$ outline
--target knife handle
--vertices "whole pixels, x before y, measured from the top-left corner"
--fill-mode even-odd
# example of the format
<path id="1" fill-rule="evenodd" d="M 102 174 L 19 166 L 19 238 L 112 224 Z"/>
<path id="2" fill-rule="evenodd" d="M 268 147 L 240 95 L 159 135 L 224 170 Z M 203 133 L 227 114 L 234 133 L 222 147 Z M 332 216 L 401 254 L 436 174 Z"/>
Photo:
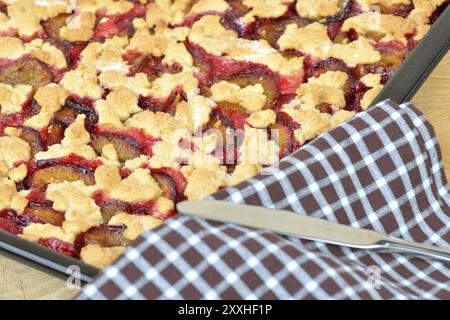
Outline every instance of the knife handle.
<path id="1" fill-rule="evenodd" d="M 376 243 L 380 245 L 379 249 L 403 253 L 409 253 L 413 255 L 419 255 L 436 259 L 447 262 L 450 262 L 450 250 L 442 248 L 435 246 L 427 245 L 405 240 L 392 237 L 382 240 Z"/>

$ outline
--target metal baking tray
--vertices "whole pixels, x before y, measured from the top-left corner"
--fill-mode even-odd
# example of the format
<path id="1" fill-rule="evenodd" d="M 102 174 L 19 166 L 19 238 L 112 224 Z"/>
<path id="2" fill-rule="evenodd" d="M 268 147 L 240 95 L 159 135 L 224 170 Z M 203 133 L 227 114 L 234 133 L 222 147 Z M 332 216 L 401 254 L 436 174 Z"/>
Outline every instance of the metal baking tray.
<path id="1" fill-rule="evenodd" d="M 411 99 L 434 68 L 450 48 L 450 6 L 449 4 L 419 44 L 410 54 L 406 60 L 389 81 L 377 97 L 373 103 L 374 104 L 383 100 L 390 99 L 398 103 L 402 103 Z M 18 237 L 0 229 L 0 248 L 9 252 L 19 259 L 24 259 L 33 264 L 42 266 L 50 272 L 55 271 L 61 275 L 71 276 L 74 270 L 80 270 L 81 281 L 89 282 L 97 275 L 100 270 L 81 261 L 58 253 L 47 248 Z"/>

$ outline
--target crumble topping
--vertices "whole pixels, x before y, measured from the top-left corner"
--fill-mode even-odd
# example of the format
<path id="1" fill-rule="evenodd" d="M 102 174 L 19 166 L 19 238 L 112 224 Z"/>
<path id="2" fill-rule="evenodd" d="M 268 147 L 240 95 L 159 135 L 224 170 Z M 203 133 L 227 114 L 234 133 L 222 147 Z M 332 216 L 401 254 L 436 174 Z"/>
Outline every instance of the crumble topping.
<path id="1" fill-rule="evenodd" d="M 26 177 L 27 173 L 27 166 L 24 164 L 20 164 L 19 166 L 12 169 L 8 172 L 8 177 L 15 182 L 19 182 L 23 180 Z"/>
<path id="2" fill-rule="evenodd" d="M 67 235 L 61 227 L 50 224 L 32 223 L 23 229 L 23 234 L 20 236 L 28 240 L 35 242 L 43 238 L 57 238 L 67 242 L 73 242 L 74 239 Z"/>
<path id="3" fill-rule="evenodd" d="M 230 178 L 229 183 L 230 186 L 233 186 L 254 176 L 259 173 L 262 169 L 263 168 L 259 165 L 251 164 L 244 164 L 242 163 L 237 165 L 233 173 Z"/>
<path id="4" fill-rule="evenodd" d="M 161 196 L 155 201 L 154 206 L 157 212 L 164 214 L 162 215 L 167 215 L 169 212 L 174 210 L 175 208 L 173 201 L 165 197 Z"/>
<path id="5" fill-rule="evenodd" d="M 17 192 L 15 184 L 12 180 L 2 177 L 4 178 L 0 178 L 1 183 L 0 186 L 0 209 L 9 208 L 12 199 L 16 193 Z"/>
<path id="6" fill-rule="evenodd" d="M 176 107 L 176 113 L 175 118 L 181 123 L 192 133 L 197 129 L 209 121 L 209 116 L 213 107 L 215 107 L 215 102 L 211 99 L 203 96 L 197 95 L 189 97 L 187 102 L 185 101 L 180 102 Z"/>
<path id="7" fill-rule="evenodd" d="M 349 66 L 354 66 L 358 64 L 368 64 L 375 63 L 380 61 L 381 57 L 380 53 L 370 44 L 369 40 L 361 36 L 355 41 L 351 42 L 347 44 L 334 44 L 333 47 L 331 56 L 342 60 Z"/>
<path id="8" fill-rule="evenodd" d="M 28 85 L 15 85 L 15 86 L 7 84 L 0 83 L 0 102 L 1 112 L 5 114 L 11 114 L 20 112 L 24 103 L 28 100 L 30 95 L 32 91 L 32 86 Z"/>
<path id="9" fill-rule="evenodd" d="M 317 78 L 309 78 L 307 83 L 301 85 L 296 94 L 303 98 L 306 105 L 312 102 L 314 106 L 310 106 L 311 109 L 323 103 L 331 104 L 339 108 L 345 107 L 345 98 L 343 88 L 347 81 L 348 77 L 346 73 L 339 71 L 329 71 L 322 74 Z"/>
<path id="10" fill-rule="evenodd" d="M 126 49 L 132 51 L 134 50 L 138 52 L 145 53 L 149 53 L 154 56 L 157 57 L 164 55 L 168 48 L 167 40 L 164 36 L 160 35 L 154 35 L 156 34 L 151 35 L 149 30 L 142 28 L 143 29 L 138 29 L 134 35 L 130 40 L 130 44 Z"/>
<path id="11" fill-rule="evenodd" d="M 269 140 L 267 135 L 267 131 L 263 129 L 252 128 L 246 125 L 245 124 L 244 131 L 244 138 L 239 150 L 240 152 L 239 159 L 241 163 L 248 164 L 271 165 L 275 163 L 279 160 L 279 147 L 275 140 Z"/>
<path id="12" fill-rule="evenodd" d="M 180 24 L 183 20 L 191 0 L 169 1 L 171 0 L 156 0 L 152 3 L 148 3 L 147 7 L 146 20 L 150 28 L 156 26 L 161 27 L 169 25 L 169 24 L 174 25 Z"/>
<path id="13" fill-rule="evenodd" d="M 177 168 L 180 166 L 180 160 L 184 160 L 189 159 L 190 153 L 182 148 L 178 146 L 179 139 L 175 138 L 172 138 L 173 141 L 163 141 L 155 145 L 152 150 L 153 152 L 152 158 L 148 159 L 148 163 L 151 168 L 155 168 L 157 169 L 166 167 L 167 169 L 172 167 Z M 131 162 L 127 165 L 131 166 L 134 164 Z M 137 162 L 140 163 L 141 159 Z"/>
<path id="14" fill-rule="evenodd" d="M 413 9 L 408 16 L 408 19 L 418 26 L 428 24 L 429 18 L 432 14 L 440 5 L 444 4 L 446 0 L 412 0 L 414 5 L 414 9 Z"/>
<path id="15" fill-rule="evenodd" d="M 300 29 L 296 24 L 291 24 L 287 25 L 285 31 L 278 40 L 278 44 L 282 50 L 291 49 L 295 49 L 301 52 L 307 53 L 317 57 L 324 58 L 329 57 L 332 46 L 332 42 L 328 36 L 327 27 L 317 22 L 314 22 Z"/>
<path id="16" fill-rule="evenodd" d="M 118 225 L 116 226 L 124 225 L 127 227 L 124 232 L 124 237 L 130 240 L 134 240 L 140 235 L 146 231 L 153 229 L 160 225 L 162 222 L 161 220 L 150 216 L 139 215 L 133 215 L 122 212 L 112 217 L 108 224 L 111 225 Z"/>
<path id="17" fill-rule="evenodd" d="M 417 26 L 415 30 L 415 34 L 413 38 L 416 41 L 420 41 L 425 35 L 429 30 L 431 27 L 431 26 L 427 24 L 425 24 Z"/>
<path id="18" fill-rule="evenodd" d="M 121 246 L 111 247 L 102 247 L 96 244 L 88 244 L 81 249 L 80 255 L 83 261 L 87 263 L 98 267 L 99 268 L 103 268 L 112 263 L 120 255 L 125 251 L 125 247 Z"/>
<path id="19" fill-rule="evenodd" d="M 132 128 L 136 128 L 144 130 L 145 133 L 152 137 L 157 138 L 163 138 L 163 140 L 169 140 L 176 129 L 182 130 L 182 126 L 169 114 L 162 112 L 154 112 L 147 110 L 141 112 L 136 114 L 132 117 L 126 122 L 126 126 Z"/>
<path id="20" fill-rule="evenodd" d="M 278 72 L 283 75 L 289 75 L 297 73 L 303 69 L 303 57 L 297 57 L 289 59 L 284 58 L 278 51 L 273 48 L 264 40 L 257 41 L 239 38 L 235 32 L 224 28 L 220 22 L 220 17 L 211 15 L 206 15 L 194 23 L 189 34 L 189 41 L 199 45 L 209 53 L 215 55 L 220 55 L 225 54 L 234 59 L 241 61 L 250 61 L 266 65 L 273 70 Z"/>
<path id="21" fill-rule="evenodd" d="M 318 20 L 329 17 L 333 16 L 340 12 L 341 8 L 341 2 L 343 1 L 337 0 L 304 0 L 300 1 L 297 1 L 296 6 L 296 10 L 299 16 L 311 19 Z"/>
<path id="22" fill-rule="evenodd" d="M 65 220 L 63 223 L 62 228 L 65 234 L 64 239 L 72 243 L 78 233 L 85 231 L 94 226 L 98 226 L 103 222 L 103 218 L 100 209 L 95 202 L 90 196 L 97 188 L 94 186 L 87 186 L 80 180 L 73 182 L 50 183 L 47 187 L 46 194 L 47 199 L 53 201 L 53 209 L 64 212 Z"/>
<path id="23" fill-rule="evenodd" d="M 34 96 L 35 101 L 38 103 L 41 108 L 40 112 L 36 115 L 31 117 L 24 122 L 25 125 L 38 130 L 47 126 L 52 118 L 54 113 L 60 110 L 69 94 L 64 89 L 59 86 L 55 84 L 50 84 L 46 86 L 38 88 Z"/>
<path id="24" fill-rule="evenodd" d="M 294 131 L 294 135 L 297 140 L 302 144 L 303 144 L 307 141 L 312 139 L 318 135 L 330 129 L 330 117 L 328 114 L 324 114 L 314 111 L 307 111 L 291 109 L 287 109 L 286 112 L 297 122 L 301 125 L 301 128 Z"/>
<path id="25" fill-rule="evenodd" d="M 97 76 L 97 72 L 95 66 L 91 65 L 80 64 L 77 69 L 70 71 L 66 72 L 63 77 L 59 84 L 67 91 L 81 97 L 91 97 L 97 99 L 101 97 L 103 93 L 103 89 L 99 86 Z"/>
<path id="26" fill-rule="evenodd" d="M 212 97 L 216 102 L 225 101 L 238 104 L 250 112 L 254 112 L 259 111 L 263 108 L 266 102 L 266 97 L 264 94 L 264 90 L 261 84 L 250 85 L 242 88 L 238 85 L 224 81 L 219 82 L 214 84 L 211 88 Z"/>
<path id="27" fill-rule="evenodd" d="M 295 24 L 288 25 L 283 35 L 279 38 L 278 43 L 281 49 L 294 49 L 304 53 L 311 54 L 312 56 L 324 59 L 332 57 L 343 60 L 347 65 L 352 66 L 359 64 L 368 64 L 378 62 L 381 58 L 379 52 L 374 48 L 366 38 L 360 37 L 355 41 L 345 44 L 333 44 L 329 37 L 325 26 L 316 22 L 300 28 Z"/>
<path id="28" fill-rule="evenodd" d="M 380 93 L 384 86 L 382 85 L 376 85 L 376 86 L 370 89 L 366 92 L 361 100 L 361 106 L 363 109 L 367 109 L 371 104 L 372 102 L 377 96 Z"/>
<path id="29" fill-rule="evenodd" d="M 29 201 L 28 200 L 26 197 L 28 191 L 19 191 L 21 192 L 17 192 L 12 198 L 10 203 L 9 208 L 16 211 L 17 213 L 21 214 L 27 206 Z"/>
<path id="30" fill-rule="evenodd" d="M 397 5 L 402 5 L 400 4 L 406 5 L 411 3 L 411 0 L 356 0 L 356 1 L 361 7 L 364 11 L 368 11 L 372 7 L 370 6 L 379 5 L 383 5 L 389 7 L 391 7 Z"/>
<path id="31" fill-rule="evenodd" d="M 188 72 L 181 72 L 175 74 L 165 73 L 151 83 L 151 88 L 149 92 L 153 96 L 159 98 L 166 98 L 177 88 L 181 88 L 188 96 L 194 94 L 198 92 L 198 80 L 194 77 L 192 73 Z"/>
<path id="32" fill-rule="evenodd" d="M 67 67 L 67 63 L 63 53 L 56 47 L 40 39 L 36 39 L 24 45 L 20 38 L 8 36 L 0 37 L 0 58 L 9 59 L 16 59 L 28 54 L 45 63 L 58 69 L 62 69 Z"/>
<path id="33" fill-rule="evenodd" d="M 195 150 L 201 152 L 205 154 L 210 154 L 215 150 L 219 138 L 218 135 L 214 134 L 209 134 L 206 131 L 204 135 L 199 137 L 195 136 L 192 140 L 195 147 Z"/>
<path id="34" fill-rule="evenodd" d="M 412 33 L 415 27 L 406 19 L 402 17 L 389 14 L 382 14 L 378 12 L 372 11 L 370 12 L 365 12 L 359 15 L 346 19 L 342 27 L 343 32 L 352 29 L 356 30 L 359 34 L 370 37 L 371 34 L 381 34 L 381 41 L 387 41 L 396 40 L 406 42 L 405 35 L 408 33 Z"/>
<path id="35" fill-rule="evenodd" d="M 65 58 L 63 52 L 54 46 L 46 42 L 41 39 L 35 39 L 30 43 L 25 45 L 25 50 L 31 54 L 34 57 L 50 66 L 52 66 L 58 69 L 62 69 L 67 67 L 67 63 Z"/>
<path id="36" fill-rule="evenodd" d="M 81 12 L 80 14 L 74 17 L 68 21 L 67 26 L 62 27 L 60 31 L 60 37 L 71 42 L 82 41 L 87 41 L 93 36 L 96 19 L 95 14 L 88 12 Z"/>
<path id="37" fill-rule="evenodd" d="M 120 173 L 118 168 L 113 166 L 101 165 L 96 169 L 95 174 L 95 180 L 97 184 L 98 185 L 103 189 L 108 192 L 110 192 L 121 183 L 121 178 Z"/>
<path id="38" fill-rule="evenodd" d="M 365 85 L 370 88 L 374 87 L 380 84 L 381 80 L 381 75 L 379 74 L 368 73 L 368 74 L 359 79 Z"/>
<path id="39" fill-rule="evenodd" d="M 96 159 L 97 157 L 96 153 L 88 144 L 90 141 L 90 134 L 86 131 L 84 123 L 86 116 L 83 114 L 79 114 L 74 122 L 65 130 L 64 137 L 60 144 L 56 144 L 49 146 L 47 151 L 43 151 L 39 152 L 35 155 L 36 160 L 40 160 L 56 158 L 67 156 L 71 154 L 75 154 L 88 159 Z"/>
<path id="40" fill-rule="evenodd" d="M 36 115 L 31 117 L 24 122 L 24 125 L 28 126 L 28 127 L 39 130 L 41 128 L 42 128 L 46 127 L 49 123 L 53 115 L 50 113 L 43 111 L 40 112 L 40 113 Z"/>
<path id="41" fill-rule="evenodd" d="M 0 210 L 6 209 L 10 209 L 14 210 L 20 214 L 24 210 L 28 203 L 26 196 L 29 191 L 23 191 L 17 192 L 15 181 L 6 177 L 0 177 Z M 4 171 L 8 171 L 7 169 Z"/>
<path id="42" fill-rule="evenodd" d="M 219 190 L 219 188 L 227 186 L 227 180 L 226 171 L 223 166 L 215 165 L 211 165 L 207 167 L 195 167 L 191 165 L 187 166 L 183 167 L 183 172 L 187 179 L 187 185 L 184 193 L 189 200 L 200 199 L 215 192 Z"/>
<path id="43" fill-rule="evenodd" d="M 122 180 L 111 189 L 110 196 L 115 199 L 120 200 L 127 202 L 136 202 L 154 200 L 161 194 L 161 190 L 157 183 L 154 179 L 150 174 L 148 170 L 144 169 L 137 169 L 126 178 Z"/>
<path id="44" fill-rule="evenodd" d="M 102 148 L 102 154 L 106 159 L 113 160 L 118 160 L 118 156 L 117 151 L 115 148 L 114 144 L 110 143 L 106 143 Z"/>
<path id="45" fill-rule="evenodd" d="M 197 13 L 211 11 L 219 12 L 223 12 L 230 8 L 227 2 L 223 0 L 200 0 L 196 2 L 195 2 L 190 11 L 190 13 Z"/>
<path id="46" fill-rule="evenodd" d="M 122 56 L 125 52 L 125 48 L 128 44 L 128 37 L 123 37 L 115 36 L 111 38 L 106 39 L 104 43 L 94 42 L 89 43 L 80 54 L 82 64 L 89 65 L 95 65 L 96 69 L 102 72 L 111 70 L 112 71 L 116 71 L 124 74 L 128 72 L 129 68 L 128 64 L 124 61 Z"/>
<path id="47" fill-rule="evenodd" d="M 125 14 L 133 8 L 133 3 L 123 0 L 116 1 L 112 0 L 77 0 L 77 6 L 81 11 L 95 13 L 100 10 L 106 10 L 106 15 Z"/>
<path id="48" fill-rule="evenodd" d="M 70 9 L 63 1 L 57 1 L 43 2 L 31 0 L 20 0 L 16 1 L 8 1 L 8 10 L 7 10 L 9 18 L 8 24 L 10 28 L 17 30 L 20 36 L 28 37 L 42 30 L 40 22 L 47 19 L 55 16 L 61 13 L 65 13 L 70 11 Z"/>
<path id="49" fill-rule="evenodd" d="M 95 103 L 95 108 L 98 113 L 99 117 L 99 124 L 108 125 L 119 128 L 123 127 L 122 121 L 129 119 L 131 115 L 142 111 L 140 107 L 137 104 L 138 100 L 138 96 L 132 91 L 128 89 L 122 87 L 118 87 L 117 89 L 110 92 L 107 96 L 105 100 L 97 100 Z"/>
<path id="50" fill-rule="evenodd" d="M 342 109 L 337 111 L 332 115 L 331 120 L 331 127 L 333 128 L 346 121 L 353 117 L 355 115 L 355 111 L 351 111 L 343 110 Z"/>
<path id="51" fill-rule="evenodd" d="M 3 150 L 0 154 L 0 160 L 6 164 L 9 169 L 12 169 L 16 163 L 27 161 L 31 158 L 30 151 L 30 147 L 28 143 L 17 137 L 13 136 L 4 136 L 0 138 L 0 150 Z"/>
<path id="52" fill-rule="evenodd" d="M 248 7 L 253 9 L 245 15 L 243 19 L 246 23 L 250 23 L 254 21 L 255 17 L 264 18 L 276 18 L 282 16 L 288 9 L 288 5 L 294 1 L 292 0 L 242 0 L 243 4 Z"/>
<path id="53" fill-rule="evenodd" d="M 53 113 L 60 110 L 61 106 L 64 105 L 65 101 L 68 96 L 68 92 L 57 84 L 50 84 L 43 87 L 39 87 L 36 92 L 34 96 L 34 100 L 38 103 L 41 108 L 41 111 L 45 111 L 51 113 Z"/>
<path id="54" fill-rule="evenodd" d="M 149 95 L 150 91 L 149 89 L 150 85 L 149 81 L 147 77 L 144 73 L 137 73 L 132 77 L 128 77 L 117 71 L 110 70 L 103 72 L 99 75 L 98 79 L 101 85 L 106 88 L 113 90 L 117 89 L 121 87 L 131 90 L 137 94 L 145 96 Z"/>
<path id="55" fill-rule="evenodd" d="M 273 110 L 269 109 L 265 110 L 264 110 L 252 113 L 247 120 L 247 121 L 252 127 L 259 128 L 266 128 L 270 125 L 275 123 L 276 119 L 276 114 Z"/>
<path id="56" fill-rule="evenodd" d="M 0 58 L 3 59 L 16 59 L 20 57 L 25 54 L 25 49 L 22 42 L 19 38 L 15 37 L 7 36 L 0 36 Z"/>
<path id="57" fill-rule="evenodd" d="M 105 128 L 106 127 L 113 127 L 120 128 L 123 126 L 119 116 L 115 113 L 113 109 L 111 109 L 108 103 L 104 100 L 97 100 L 95 103 L 95 110 L 97 111 L 98 117 L 98 124 Z"/>

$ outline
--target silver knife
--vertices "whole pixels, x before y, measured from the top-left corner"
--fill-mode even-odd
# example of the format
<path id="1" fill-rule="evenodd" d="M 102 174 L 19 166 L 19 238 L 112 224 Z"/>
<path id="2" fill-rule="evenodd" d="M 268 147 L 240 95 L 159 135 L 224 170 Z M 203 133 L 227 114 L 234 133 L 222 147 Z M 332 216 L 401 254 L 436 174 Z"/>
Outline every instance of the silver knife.
<path id="1" fill-rule="evenodd" d="M 177 208 L 180 213 L 203 218 L 214 221 L 237 224 L 248 227 L 269 230 L 281 234 L 335 245 L 361 249 L 403 253 L 424 258 L 430 258 L 450 262 L 450 250 L 431 245 L 427 245 L 392 237 L 370 230 L 357 228 L 317 218 L 299 214 L 284 210 L 280 210 L 248 205 L 239 205 L 221 201 L 185 201 L 178 203 Z"/>

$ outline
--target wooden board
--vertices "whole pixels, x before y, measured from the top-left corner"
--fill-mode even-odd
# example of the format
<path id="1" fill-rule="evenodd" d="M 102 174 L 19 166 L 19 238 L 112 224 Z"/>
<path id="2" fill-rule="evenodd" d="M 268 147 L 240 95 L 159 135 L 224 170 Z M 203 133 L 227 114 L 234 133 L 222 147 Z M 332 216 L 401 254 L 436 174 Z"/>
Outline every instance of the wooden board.
<path id="1" fill-rule="evenodd" d="M 67 288 L 66 281 L 54 275 L 50 275 L 43 271 L 29 265 L 14 260 L 8 255 L 0 251 L 0 299 L 69 299 L 75 296 L 79 290 L 72 290 Z M 450 52 L 442 61 L 417 94 L 413 101 L 425 114 L 427 118 L 434 126 L 438 140 L 441 146 L 447 178 L 450 182 L 450 67 Z"/>

